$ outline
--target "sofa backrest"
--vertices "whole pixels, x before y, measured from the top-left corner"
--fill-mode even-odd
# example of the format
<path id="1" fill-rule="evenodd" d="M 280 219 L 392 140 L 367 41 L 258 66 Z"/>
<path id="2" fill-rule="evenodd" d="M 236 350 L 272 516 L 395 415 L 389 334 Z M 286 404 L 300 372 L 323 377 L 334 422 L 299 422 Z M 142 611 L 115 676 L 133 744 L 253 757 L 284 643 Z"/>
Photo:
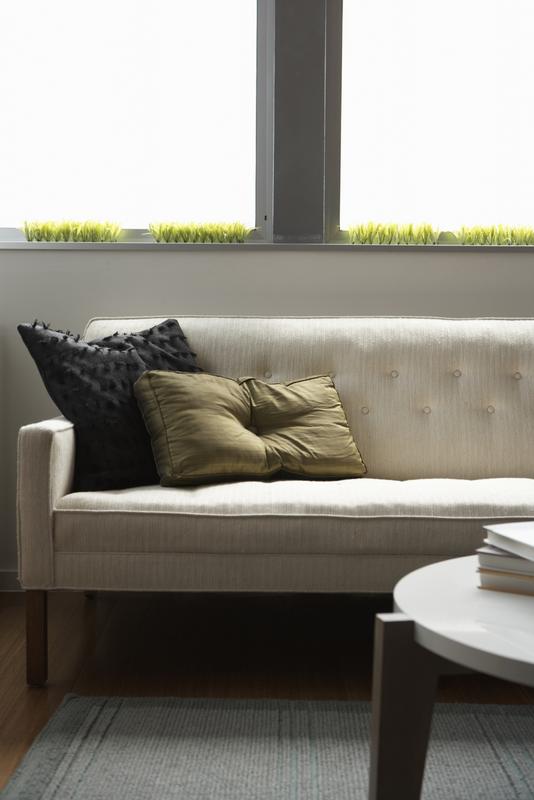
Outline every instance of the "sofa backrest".
<path id="1" fill-rule="evenodd" d="M 401 480 L 425 477 L 465 478 L 510 477 L 534 477 L 534 319 L 348 318 L 270 318 L 179 315 L 179 319 L 200 364 L 207 371 L 233 377 L 256 376 L 273 383 L 330 372 L 340 395 L 352 430 L 368 468 L 368 476 Z M 152 318 L 92 319 L 84 334 L 86 340 L 118 332 L 140 330 L 167 318 L 162 316 Z"/>

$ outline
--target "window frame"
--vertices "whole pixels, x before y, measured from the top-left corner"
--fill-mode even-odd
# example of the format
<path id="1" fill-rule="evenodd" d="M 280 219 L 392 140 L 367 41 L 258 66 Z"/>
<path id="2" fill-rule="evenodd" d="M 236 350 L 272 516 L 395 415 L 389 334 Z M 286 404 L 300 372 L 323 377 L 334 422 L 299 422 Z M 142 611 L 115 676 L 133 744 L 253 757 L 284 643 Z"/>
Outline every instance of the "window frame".
<path id="1" fill-rule="evenodd" d="M 479 246 L 456 244 L 414 245 L 362 245 L 349 243 L 348 232 L 339 228 L 340 212 L 341 109 L 343 0 L 257 0 L 256 121 L 255 229 L 247 242 L 240 244 L 215 244 L 157 243 L 150 240 L 148 229 L 125 229 L 123 239 L 118 243 L 27 242 L 21 230 L 0 227 L 0 249 L 177 250 L 258 248 L 264 246 L 304 249 L 327 246 L 350 251 L 398 249 L 428 253 L 431 249 L 448 250 L 532 252 L 532 246 Z"/>

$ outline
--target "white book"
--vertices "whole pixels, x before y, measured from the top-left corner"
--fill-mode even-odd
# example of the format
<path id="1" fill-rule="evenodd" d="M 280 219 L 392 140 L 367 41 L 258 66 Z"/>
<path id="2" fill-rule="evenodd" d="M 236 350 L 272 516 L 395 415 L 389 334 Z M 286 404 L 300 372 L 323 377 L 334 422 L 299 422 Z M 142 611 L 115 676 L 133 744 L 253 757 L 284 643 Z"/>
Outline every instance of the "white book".
<path id="1" fill-rule="evenodd" d="M 534 562 L 534 520 L 483 526 L 487 533 L 487 542 L 491 545 Z"/>
<path id="2" fill-rule="evenodd" d="M 477 549 L 479 567 L 496 570 L 524 574 L 534 575 L 534 562 L 490 545 L 486 545 Z"/>

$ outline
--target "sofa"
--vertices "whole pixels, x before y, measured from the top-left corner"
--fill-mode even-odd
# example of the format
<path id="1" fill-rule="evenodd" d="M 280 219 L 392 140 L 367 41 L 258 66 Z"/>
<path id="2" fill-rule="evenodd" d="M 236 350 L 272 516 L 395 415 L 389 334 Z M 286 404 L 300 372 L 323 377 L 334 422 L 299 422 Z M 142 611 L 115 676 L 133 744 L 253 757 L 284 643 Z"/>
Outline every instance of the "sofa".
<path id="1" fill-rule="evenodd" d="M 20 430 L 18 474 L 18 536 L 20 581 L 27 594 L 28 682 L 39 686 L 46 680 L 46 597 L 49 590 L 216 592 L 295 592 L 388 593 L 403 575 L 431 562 L 472 553 L 483 539 L 482 525 L 488 521 L 534 518 L 534 319 L 348 318 L 178 316 L 203 369 L 227 376 L 254 376 L 275 382 L 328 373 L 333 377 L 353 433 L 368 470 L 364 478 L 336 481 L 277 480 L 231 482 L 180 488 L 145 486 L 110 491 L 71 492 L 76 442 L 72 425 L 63 417 L 28 425 Z M 87 340 L 147 328 L 166 317 L 90 320 L 84 334 Z"/>

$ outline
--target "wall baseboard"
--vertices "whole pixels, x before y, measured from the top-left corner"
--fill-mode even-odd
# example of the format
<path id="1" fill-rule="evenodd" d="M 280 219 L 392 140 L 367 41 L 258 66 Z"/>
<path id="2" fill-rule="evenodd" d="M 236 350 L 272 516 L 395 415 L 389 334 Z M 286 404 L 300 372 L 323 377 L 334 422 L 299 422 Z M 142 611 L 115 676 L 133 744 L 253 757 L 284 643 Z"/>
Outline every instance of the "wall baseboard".
<path id="1" fill-rule="evenodd" d="M 18 580 L 17 572 L 14 570 L 0 570 L 0 591 L 22 591 L 20 584 Z"/>

